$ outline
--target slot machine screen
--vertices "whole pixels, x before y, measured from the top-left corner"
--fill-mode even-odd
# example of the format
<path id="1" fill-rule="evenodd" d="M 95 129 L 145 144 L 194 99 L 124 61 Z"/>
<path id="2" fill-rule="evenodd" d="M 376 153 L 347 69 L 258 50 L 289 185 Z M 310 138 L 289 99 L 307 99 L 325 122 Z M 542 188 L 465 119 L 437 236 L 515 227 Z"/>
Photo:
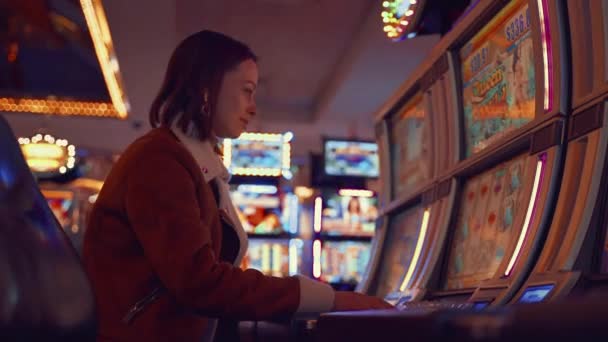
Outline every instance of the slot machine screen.
<path id="1" fill-rule="evenodd" d="M 452 290 L 477 287 L 480 282 L 489 279 L 494 276 L 508 248 L 519 235 L 521 228 L 521 224 L 514 225 L 514 218 L 518 217 L 527 210 L 532 190 L 524 191 L 523 184 L 525 179 L 534 178 L 535 169 L 527 165 L 527 153 L 512 159 L 467 180 L 463 188 L 459 214 L 450 249 L 444 286 L 445 290 Z"/>
<path id="2" fill-rule="evenodd" d="M 379 164 L 378 147 L 376 143 L 372 142 L 357 141 L 337 140 L 328 140 L 324 141 L 324 157 L 325 165 L 324 169 L 326 174 L 332 176 L 362 177 L 367 178 L 376 178 L 379 174 Z"/>
<path id="3" fill-rule="evenodd" d="M 321 275 L 320 279 L 328 283 L 341 284 L 356 284 L 360 282 L 365 271 L 370 257 L 370 242 L 352 241 L 326 241 L 322 244 L 321 259 Z"/>
<path id="4" fill-rule="evenodd" d="M 526 0 L 512 0 L 460 50 L 465 130 L 466 155 L 469 156 L 481 150 L 507 133 L 520 127 L 533 119 L 535 115 L 535 80 L 534 57 L 531 32 L 530 11 Z"/>
<path id="5" fill-rule="evenodd" d="M 369 197 L 362 196 L 340 195 L 340 193 L 332 192 L 329 193 L 325 192 L 324 197 L 322 215 L 322 234 L 338 236 L 340 235 L 355 236 L 374 236 L 376 220 L 378 216 L 377 201 L 377 197 L 373 196 Z"/>
<path id="6" fill-rule="evenodd" d="M 387 229 L 381 262 L 381 268 L 378 279 L 378 283 L 376 291 L 376 296 L 383 298 L 389 294 L 398 290 L 401 282 L 407 271 L 410 266 L 420 231 L 423 211 L 421 207 L 414 207 L 400 213 L 389 219 L 390 223 Z"/>
<path id="7" fill-rule="evenodd" d="M 231 157 L 230 170 L 237 175 L 245 172 L 249 169 L 263 169 L 282 170 L 282 150 L 283 144 L 282 140 L 272 141 L 264 141 L 241 139 L 232 139 L 230 143 L 231 145 Z"/>
<path id="8" fill-rule="evenodd" d="M 297 274 L 301 269 L 301 258 L 303 245 L 301 240 L 297 239 L 257 239 L 249 239 L 249 246 L 246 254 L 241 263 L 241 268 L 246 269 L 250 268 L 258 270 L 267 275 L 282 277 Z"/>
<path id="9" fill-rule="evenodd" d="M 553 290 L 554 286 L 552 283 L 547 285 L 531 286 L 526 289 L 523 294 L 519 299 L 519 303 L 535 303 L 542 302 L 550 293 Z"/>
<path id="10" fill-rule="evenodd" d="M 391 139 L 392 144 L 391 149 L 393 173 L 393 182 L 396 186 L 394 191 L 396 198 L 414 189 L 419 184 L 428 179 L 430 171 L 430 155 L 431 151 L 430 138 L 430 128 L 422 94 L 418 94 L 411 99 L 401 112 L 400 112 L 391 119 Z"/>
<path id="11" fill-rule="evenodd" d="M 267 234 L 280 234 L 285 232 L 286 223 L 283 217 L 281 199 L 275 186 L 255 185 L 250 185 L 242 184 L 232 190 L 230 195 L 244 230 L 248 233 Z"/>

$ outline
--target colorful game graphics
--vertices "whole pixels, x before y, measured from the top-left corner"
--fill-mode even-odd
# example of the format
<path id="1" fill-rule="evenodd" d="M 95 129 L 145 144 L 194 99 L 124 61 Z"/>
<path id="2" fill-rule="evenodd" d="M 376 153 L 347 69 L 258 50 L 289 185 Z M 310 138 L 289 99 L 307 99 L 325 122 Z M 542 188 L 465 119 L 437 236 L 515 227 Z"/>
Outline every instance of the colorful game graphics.
<path id="1" fill-rule="evenodd" d="M 275 193 L 267 193 L 256 191 L 249 191 L 245 188 L 241 186 L 231 192 L 231 197 L 236 210 L 244 230 L 249 233 L 270 234 L 280 234 L 284 232 L 283 225 L 281 219 L 281 203 L 279 195 L 276 191 L 275 186 Z"/>
<path id="2" fill-rule="evenodd" d="M 401 113 L 393 117 L 391 139 L 393 146 L 392 151 L 393 169 L 393 184 L 396 184 L 396 195 L 397 197 L 411 190 L 429 177 L 430 161 L 429 156 L 431 151 L 430 140 L 430 128 L 427 118 L 427 114 L 424 107 L 422 94 L 419 93 L 410 100 Z"/>
<path id="3" fill-rule="evenodd" d="M 282 142 L 259 141 L 239 140 L 233 140 L 232 165 L 236 168 L 281 168 L 281 163 L 282 159 L 281 150 Z"/>
<path id="4" fill-rule="evenodd" d="M 322 213 L 322 234 L 331 235 L 360 236 L 374 236 L 376 220 L 378 216 L 377 201 L 376 197 L 341 196 L 337 193 L 333 193 L 324 200 L 325 204 Z"/>
<path id="5" fill-rule="evenodd" d="M 411 264 L 419 234 L 422 221 L 423 212 L 422 207 L 415 207 L 398 214 L 390 219 L 390 224 L 387 230 L 383 250 L 383 263 L 380 272 L 378 286 L 376 292 L 376 296 L 383 298 L 389 294 L 399 289 L 401 280 L 405 275 Z"/>
<path id="6" fill-rule="evenodd" d="M 379 173 L 379 168 L 378 147 L 376 143 L 370 142 L 330 140 L 325 140 L 325 173 L 332 176 L 368 177 L 373 178 L 378 177 Z"/>
<path id="7" fill-rule="evenodd" d="M 250 268 L 258 270 L 267 275 L 276 276 L 284 276 L 293 275 L 299 273 L 301 269 L 303 242 L 298 239 L 282 239 L 278 240 L 264 239 L 250 239 L 247 253 L 241 263 L 241 268 L 246 269 Z"/>
<path id="8" fill-rule="evenodd" d="M 327 241 L 322 244 L 321 263 L 321 275 L 320 279 L 326 282 L 336 284 L 355 284 L 360 282 L 368 264 L 370 256 L 370 242 L 348 241 Z"/>
<path id="9" fill-rule="evenodd" d="M 495 274 L 504 256 L 509 245 L 518 237 L 521 226 L 514 226 L 514 218 L 527 209 L 531 192 L 523 191 L 522 180 L 534 177 L 535 169 L 526 165 L 527 153 L 501 164 L 494 168 L 470 179 L 465 184 L 462 194 L 460 214 L 452 243 L 448 265 L 448 271 L 445 289 L 458 289 L 476 287 L 481 281 L 489 279 Z"/>
<path id="10" fill-rule="evenodd" d="M 461 49 L 460 53 L 463 82 L 463 99 L 466 134 L 466 155 L 469 156 L 481 150 L 507 133 L 522 126 L 533 119 L 535 115 L 535 80 L 534 57 L 532 42 L 530 12 L 527 1 L 519 0 L 509 3 L 478 33 Z"/>

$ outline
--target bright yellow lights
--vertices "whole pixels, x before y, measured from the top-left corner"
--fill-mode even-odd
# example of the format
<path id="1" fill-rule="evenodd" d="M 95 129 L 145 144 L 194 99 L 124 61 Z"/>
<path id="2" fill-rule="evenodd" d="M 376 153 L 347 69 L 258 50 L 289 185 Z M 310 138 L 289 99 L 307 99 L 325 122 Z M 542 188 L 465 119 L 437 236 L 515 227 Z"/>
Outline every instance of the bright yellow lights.
<path id="1" fill-rule="evenodd" d="M 266 176 L 277 177 L 281 175 L 281 170 L 279 169 L 263 168 L 232 168 L 232 174 L 246 176 Z"/>
<path id="2" fill-rule="evenodd" d="M 313 227 L 314 231 L 317 233 L 321 232 L 321 228 L 322 208 L 323 202 L 321 197 L 317 197 L 315 200 L 314 212 Z"/>
<path id="3" fill-rule="evenodd" d="M 523 226 L 521 231 L 517 242 L 516 247 L 511 257 L 505 272 L 503 276 L 509 276 L 521 251 L 524 242 L 528 232 L 534 210 L 536 205 L 537 195 L 540 185 L 540 180 L 542 175 L 543 169 L 543 160 L 539 160 L 537 164 L 533 187 Z"/>
<path id="4" fill-rule="evenodd" d="M 306 187 L 302 186 L 296 186 L 294 190 L 295 195 L 300 199 L 305 200 L 303 199 L 307 199 L 313 196 L 314 194 L 314 190 L 311 188 Z"/>
<path id="5" fill-rule="evenodd" d="M 339 195 L 345 197 L 349 196 L 350 197 L 372 197 L 374 196 L 374 192 L 370 190 L 349 189 L 340 189 L 339 191 Z"/>
<path id="6" fill-rule="evenodd" d="M 254 133 L 246 132 L 241 134 L 238 138 L 240 140 L 264 141 L 275 142 L 282 141 L 284 135 L 280 134 L 268 133 Z"/>
<path id="7" fill-rule="evenodd" d="M 410 37 L 409 35 L 411 28 L 408 30 L 409 25 L 415 13 L 420 10 L 419 8 L 418 1 L 414 0 L 393 0 L 383 2 L 383 10 L 381 14 L 383 24 L 383 30 L 387 36 L 393 40 L 399 40 L 400 38 L 405 36 Z"/>
<path id="8" fill-rule="evenodd" d="M 38 114 L 73 115 L 78 115 L 104 117 L 115 117 L 119 115 L 111 104 L 103 102 L 66 101 L 62 100 L 47 99 L 0 98 L 0 111 L 30 113 Z"/>
<path id="9" fill-rule="evenodd" d="M 111 36 L 104 10 L 100 0 L 80 0 L 81 5 L 93 42 L 97 57 L 114 107 L 120 118 L 126 118 L 129 110 L 129 105 L 120 76 L 118 63 L 114 50 Z"/>
<path id="10" fill-rule="evenodd" d="M 420 231 L 414 252 L 414 254 L 412 258 L 406 274 L 400 287 L 400 291 L 404 291 L 408 286 L 419 259 L 425 239 L 428 228 L 429 221 L 430 217 L 430 210 L 428 207 L 424 212 Z"/>
<path id="11" fill-rule="evenodd" d="M 68 141 L 64 139 L 58 139 L 48 134 L 37 134 L 30 138 L 18 138 L 21 149 L 28 165 L 33 172 L 45 173 L 50 172 L 58 172 L 62 174 L 75 166 L 75 161 L 76 151 L 74 145 L 68 145 Z"/>
<path id="12" fill-rule="evenodd" d="M 71 183 L 72 186 L 79 188 L 84 188 L 92 190 L 96 192 L 100 192 L 103 185 L 103 181 L 98 180 L 89 178 L 78 178 Z"/>

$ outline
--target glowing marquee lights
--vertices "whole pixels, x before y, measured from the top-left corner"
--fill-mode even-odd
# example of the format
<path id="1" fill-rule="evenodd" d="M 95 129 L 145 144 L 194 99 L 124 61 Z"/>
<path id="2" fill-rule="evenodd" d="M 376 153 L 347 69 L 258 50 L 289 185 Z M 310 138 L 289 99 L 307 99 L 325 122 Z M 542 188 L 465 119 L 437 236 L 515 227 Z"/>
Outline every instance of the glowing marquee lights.
<path id="1" fill-rule="evenodd" d="M 225 166 L 233 175 L 248 176 L 260 176 L 277 177 L 282 176 L 290 180 L 293 176 L 290 170 L 291 164 L 291 141 L 293 138 L 293 132 L 287 132 L 283 134 L 261 133 L 253 133 L 247 132 L 240 135 L 236 140 L 228 139 L 223 139 L 223 162 Z M 233 156 L 235 152 L 235 144 L 242 142 L 263 142 L 280 144 L 280 167 L 242 167 L 233 165 Z M 260 148 L 259 153 L 263 153 L 266 151 Z"/>
<path id="2" fill-rule="evenodd" d="M 114 107 L 120 118 L 126 118 L 129 110 L 129 104 L 125 94 L 124 89 L 120 75 L 119 65 L 115 54 L 111 35 L 101 0 L 80 0 L 80 1 L 93 42 L 97 57 Z"/>
<path id="3" fill-rule="evenodd" d="M 70 145 L 66 139 L 57 139 L 49 134 L 37 134 L 30 138 L 26 138 L 22 137 L 18 139 L 23 154 L 26 160 L 28 165 L 33 172 L 40 173 L 57 173 L 64 174 L 70 169 L 74 168 L 76 160 L 76 149 L 74 145 Z"/>
<path id="4" fill-rule="evenodd" d="M 394 41 L 399 41 L 405 37 L 410 38 L 416 35 L 412 31 L 415 26 L 415 22 L 417 21 L 424 6 L 426 0 L 394 0 L 392 1 L 383 1 L 382 5 L 383 9 L 381 15 L 384 26 L 383 30 L 388 37 Z"/>
<path id="5" fill-rule="evenodd" d="M 114 51 L 112 39 L 101 0 L 80 0 L 81 5 L 93 43 L 96 55 L 112 102 L 101 102 L 66 100 L 60 100 L 51 95 L 47 98 L 24 98 L 0 97 L 0 111 L 41 114 L 50 114 L 66 116 L 76 115 L 85 116 L 126 118 L 130 109 L 129 103 L 125 93 L 118 62 Z"/>

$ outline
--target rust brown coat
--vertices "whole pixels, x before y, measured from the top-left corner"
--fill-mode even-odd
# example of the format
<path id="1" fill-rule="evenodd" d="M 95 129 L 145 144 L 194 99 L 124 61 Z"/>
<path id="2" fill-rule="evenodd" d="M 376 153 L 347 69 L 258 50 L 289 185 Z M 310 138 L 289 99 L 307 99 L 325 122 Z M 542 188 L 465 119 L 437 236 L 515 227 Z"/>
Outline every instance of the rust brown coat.
<path id="1" fill-rule="evenodd" d="M 300 290 L 297 278 L 279 278 L 266 276 L 255 270 L 243 270 L 233 266 L 229 256 L 237 255 L 239 239 L 228 244 L 211 186 L 205 182 L 199 167 L 193 157 L 168 128 L 156 128 L 137 140 L 127 148 L 107 178 L 90 215 L 83 248 L 84 265 L 92 283 L 98 310 L 99 340 L 134 341 L 199 341 L 207 326 L 209 317 L 249 320 L 286 319 L 298 309 Z M 128 311 L 139 301 L 160 286 L 164 289 L 157 298 L 147 305 L 128 323 L 123 320 Z"/>

